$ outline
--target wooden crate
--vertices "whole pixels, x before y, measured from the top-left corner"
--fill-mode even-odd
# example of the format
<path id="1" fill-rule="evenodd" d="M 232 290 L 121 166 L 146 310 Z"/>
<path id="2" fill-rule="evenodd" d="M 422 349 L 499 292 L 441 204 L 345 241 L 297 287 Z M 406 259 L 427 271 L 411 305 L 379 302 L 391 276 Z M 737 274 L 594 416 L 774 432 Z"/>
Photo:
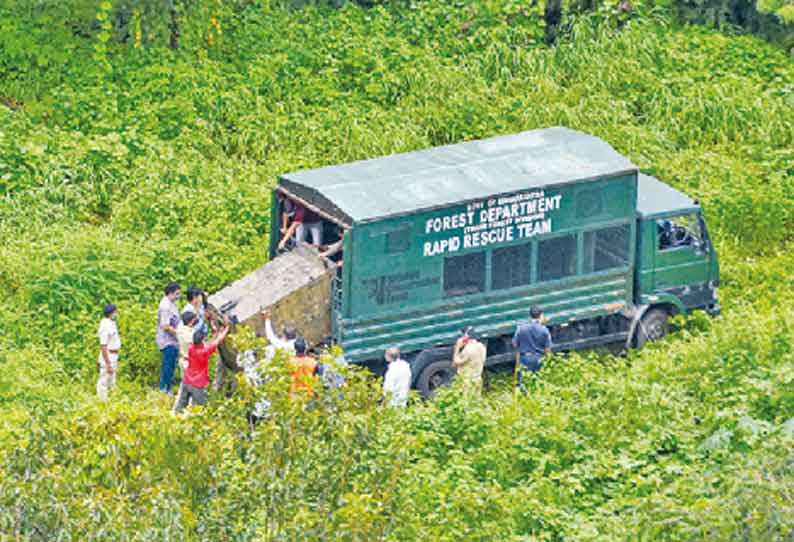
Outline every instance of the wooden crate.
<path id="1" fill-rule="evenodd" d="M 302 245 L 288 253 L 281 255 L 209 297 L 209 302 L 219 308 L 234 305 L 226 313 L 237 318 L 240 323 L 254 326 L 258 334 L 264 335 L 264 321 L 261 316 L 262 308 L 270 309 L 274 330 L 279 334 L 284 325 L 294 325 L 300 335 L 312 346 L 324 341 L 331 336 L 331 283 L 335 268 L 327 266 L 316 249 L 308 245 Z"/>

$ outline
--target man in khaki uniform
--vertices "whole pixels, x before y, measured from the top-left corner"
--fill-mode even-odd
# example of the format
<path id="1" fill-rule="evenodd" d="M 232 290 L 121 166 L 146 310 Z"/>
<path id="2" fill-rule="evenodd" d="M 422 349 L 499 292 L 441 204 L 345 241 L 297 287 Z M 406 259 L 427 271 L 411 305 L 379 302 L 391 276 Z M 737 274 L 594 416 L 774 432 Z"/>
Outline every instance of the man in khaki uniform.
<path id="1" fill-rule="evenodd" d="M 96 386 L 97 395 L 102 399 L 106 399 L 110 390 L 114 388 L 116 383 L 116 375 L 118 368 L 118 356 L 121 342 L 116 323 L 117 310 L 115 305 L 111 304 L 106 304 L 103 313 L 104 316 L 100 323 L 98 334 L 100 347 L 100 351 L 98 359 L 99 376 Z"/>
<path id="2" fill-rule="evenodd" d="M 463 330 L 461 337 L 456 341 L 453 352 L 453 365 L 456 369 L 463 383 L 464 392 L 469 395 L 480 395 L 482 388 L 482 375 L 487 355 L 485 345 L 477 340 L 474 335 L 474 328 L 468 327 Z"/>

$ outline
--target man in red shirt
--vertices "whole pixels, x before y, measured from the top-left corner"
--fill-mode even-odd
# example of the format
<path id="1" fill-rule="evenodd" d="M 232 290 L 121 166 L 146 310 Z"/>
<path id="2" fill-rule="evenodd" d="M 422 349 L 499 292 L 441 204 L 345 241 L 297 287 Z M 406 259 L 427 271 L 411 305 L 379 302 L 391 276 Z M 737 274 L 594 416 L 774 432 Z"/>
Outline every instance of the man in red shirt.
<path id="1" fill-rule="evenodd" d="M 188 351 L 188 368 L 184 371 L 180 393 L 173 412 L 179 412 L 185 408 L 191 399 L 194 405 L 207 405 L 207 389 L 209 385 L 209 359 L 229 332 L 229 326 L 227 321 L 225 326 L 216 334 L 212 341 L 206 343 L 206 333 L 202 330 L 194 331 L 193 342 Z"/>
<path id="2" fill-rule="evenodd" d="M 299 203 L 294 203 L 295 209 L 292 224 L 288 227 L 281 240 L 278 247 L 282 251 L 294 234 L 298 243 L 306 242 L 309 233 L 312 239 L 312 244 L 318 247 L 322 245 L 322 219 L 314 212 Z"/>

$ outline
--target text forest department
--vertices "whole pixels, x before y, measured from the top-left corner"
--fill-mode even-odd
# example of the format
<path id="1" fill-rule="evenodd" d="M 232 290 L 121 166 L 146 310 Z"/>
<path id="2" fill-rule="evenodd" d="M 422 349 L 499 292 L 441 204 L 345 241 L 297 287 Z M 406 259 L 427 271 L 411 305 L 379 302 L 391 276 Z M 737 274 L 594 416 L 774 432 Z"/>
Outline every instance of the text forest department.
<path id="1" fill-rule="evenodd" d="M 464 211 L 444 216 L 433 217 L 426 220 L 424 234 L 429 235 L 441 233 L 451 230 L 463 230 L 451 237 L 423 242 L 423 256 L 434 256 L 455 251 L 482 247 L 497 243 L 502 243 L 552 232 L 552 219 L 546 217 L 546 213 L 560 209 L 562 195 L 546 196 L 543 190 L 505 197 L 470 203 Z"/>

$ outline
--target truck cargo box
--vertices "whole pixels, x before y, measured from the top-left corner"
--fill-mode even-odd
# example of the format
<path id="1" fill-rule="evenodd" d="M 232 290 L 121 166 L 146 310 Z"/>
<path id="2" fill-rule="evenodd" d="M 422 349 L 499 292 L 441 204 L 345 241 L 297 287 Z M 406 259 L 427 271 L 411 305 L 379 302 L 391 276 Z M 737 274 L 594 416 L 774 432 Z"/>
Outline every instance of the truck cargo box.
<path id="1" fill-rule="evenodd" d="M 571 322 L 608 322 L 632 305 L 636 230 L 637 167 L 600 138 L 561 127 L 555 127 L 280 175 L 275 198 L 288 198 L 340 227 L 345 248 L 342 278 L 332 305 L 333 336 L 353 363 L 381 359 L 385 346 L 398 344 L 405 353 L 453 343 L 463 325 L 475 325 L 482 337 L 500 337 L 512 332 L 534 303 L 543 306 L 557 343 L 572 348 L 590 340 L 590 333 Z M 274 256 L 281 217 L 274 206 L 271 252 Z"/>

